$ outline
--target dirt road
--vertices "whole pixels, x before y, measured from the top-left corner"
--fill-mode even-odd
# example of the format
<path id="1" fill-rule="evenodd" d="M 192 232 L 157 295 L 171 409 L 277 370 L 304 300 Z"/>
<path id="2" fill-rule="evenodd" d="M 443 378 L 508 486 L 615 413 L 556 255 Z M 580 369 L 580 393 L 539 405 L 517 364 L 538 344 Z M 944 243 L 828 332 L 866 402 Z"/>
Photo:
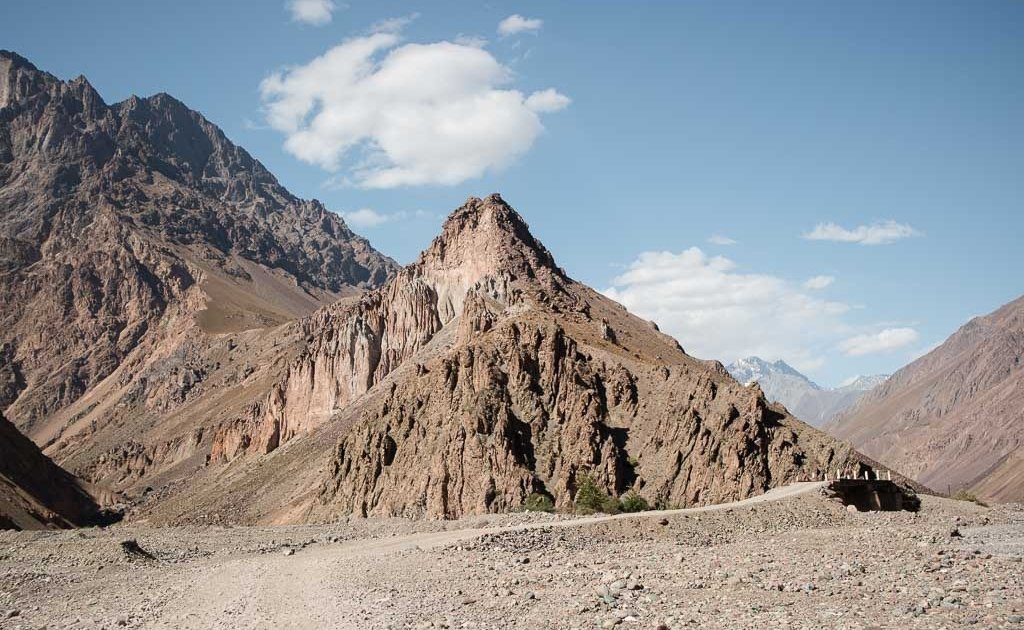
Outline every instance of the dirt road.
<path id="1" fill-rule="evenodd" d="M 305 549 L 290 555 L 253 555 L 226 562 L 213 562 L 198 571 L 199 575 L 184 575 L 188 587 L 180 588 L 181 594 L 166 604 L 157 618 L 144 626 L 148 628 L 316 628 L 333 627 L 339 610 L 350 609 L 353 602 L 346 600 L 344 584 L 354 565 L 371 563 L 381 556 L 409 550 L 424 550 L 451 545 L 487 534 L 521 531 L 539 528 L 571 528 L 625 520 L 667 518 L 679 515 L 724 510 L 789 498 L 814 491 L 823 486 L 824 482 L 805 482 L 774 489 L 764 494 L 741 501 L 696 508 L 596 516 L 557 522 L 412 534 L 390 538 L 364 540 L 333 546 Z"/>

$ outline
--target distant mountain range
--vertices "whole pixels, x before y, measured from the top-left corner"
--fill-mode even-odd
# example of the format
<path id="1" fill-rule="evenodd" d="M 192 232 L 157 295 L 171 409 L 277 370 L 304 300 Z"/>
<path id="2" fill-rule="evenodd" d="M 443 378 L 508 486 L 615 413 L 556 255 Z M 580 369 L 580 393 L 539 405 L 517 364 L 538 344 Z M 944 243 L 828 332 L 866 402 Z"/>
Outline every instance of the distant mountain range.
<path id="1" fill-rule="evenodd" d="M 769 362 L 755 356 L 735 361 L 727 367 L 728 372 L 741 383 L 748 384 L 757 381 L 768 398 L 784 405 L 797 417 L 814 426 L 822 426 L 838 414 L 850 408 L 866 393 L 887 380 L 887 375 L 860 376 L 850 383 L 838 388 L 831 389 L 820 386 L 783 361 Z"/>
<path id="2" fill-rule="evenodd" d="M 887 382 L 862 398 L 858 405 L 828 424 L 830 432 L 937 491 L 954 493 L 966 489 L 989 501 L 1024 501 L 1024 307 L 1024 296 L 987 315 L 972 319 L 931 352 L 896 372 Z"/>

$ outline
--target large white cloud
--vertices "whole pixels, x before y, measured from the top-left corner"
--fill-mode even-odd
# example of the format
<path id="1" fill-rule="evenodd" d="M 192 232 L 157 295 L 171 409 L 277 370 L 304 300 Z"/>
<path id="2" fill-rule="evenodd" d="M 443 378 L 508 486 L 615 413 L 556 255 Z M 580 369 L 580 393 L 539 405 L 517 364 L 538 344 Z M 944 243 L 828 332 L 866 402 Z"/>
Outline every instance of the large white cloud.
<path id="1" fill-rule="evenodd" d="M 624 272 L 612 280 L 612 286 L 603 292 L 643 317 L 654 320 L 668 333 L 676 337 L 687 351 L 696 356 L 727 362 L 754 354 L 770 360 L 782 358 L 802 370 L 814 370 L 824 363 L 824 356 L 841 337 L 851 334 L 852 329 L 841 317 L 850 309 L 845 303 L 825 300 L 804 292 L 799 286 L 774 275 L 738 272 L 734 261 L 719 256 L 711 257 L 695 246 L 678 254 L 669 252 L 644 252 Z"/>
<path id="2" fill-rule="evenodd" d="M 333 13 L 337 6 L 333 0 L 289 0 L 286 5 L 290 12 L 294 21 L 320 26 L 331 22 Z"/>
<path id="3" fill-rule="evenodd" d="M 813 230 L 803 235 L 804 239 L 857 243 L 864 245 L 877 245 L 890 244 L 899 240 L 921 235 L 918 231 L 908 225 L 890 220 L 869 225 L 863 225 L 848 229 L 834 223 L 824 223 L 816 225 Z"/>
<path id="4" fill-rule="evenodd" d="M 842 341 L 839 345 L 840 350 L 850 356 L 861 356 L 871 354 L 887 352 L 912 345 L 920 339 L 919 333 L 915 329 L 906 327 L 887 328 L 875 333 L 858 335 Z"/>
<path id="5" fill-rule="evenodd" d="M 333 172 L 345 167 L 345 181 L 369 188 L 388 188 L 405 185 L 456 184 L 503 166 L 528 151 L 543 129 L 539 115 L 567 107 L 569 98 L 550 88 L 527 95 L 507 87 L 513 80 L 513 72 L 480 46 L 449 42 L 400 44 L 400 35 L 393 30 L 350 39 L 305 64 L 270 75 L 259 86 L 270 126 L 286 134 L 285 149 L 300 159 Z"/>

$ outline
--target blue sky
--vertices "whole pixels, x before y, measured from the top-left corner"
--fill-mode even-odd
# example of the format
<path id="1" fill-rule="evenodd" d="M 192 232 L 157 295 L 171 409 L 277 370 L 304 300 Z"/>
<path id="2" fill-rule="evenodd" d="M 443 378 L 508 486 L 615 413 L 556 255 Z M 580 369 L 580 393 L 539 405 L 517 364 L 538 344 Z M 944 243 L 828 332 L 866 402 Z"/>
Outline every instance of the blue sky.
<path id="1" fill-rule="evenodd" d="M 465 2 L 337 2 L 328 22 L 315 9 L 297 21 L 285 2 L 33 2 L 4 3 L 0 47 L 13 49 L 63 79 L 85 74 L 108 102 L 165 90 L 201 112 L 264 163 L 292 191 L 343 213 L 378 248 L 405 263 L 435 236 L 444 215 L 469 196 L 498 191 L 521 212 L 571 275 L 623 301 L 634 311 L 656 319 L 696 355 L 728 361 L 748 352 L 785 359 L 824 384 L 834 385 L 855 374 L 892 371 L 939 342 L 970 317 L 990 311 L 1024 292 L 1020 261 L 1024 218 L 1024 3 L 1015 1 L 909 2 Z M 515 14 L 512 27 L 499 35 L 498 24 Z M 438 85 L 459 97 L 437 100 Z M 372 52 L 355 55 L 357 46 L 372 43 Z M 333 49 L 334 58 L 310 64 Z"/>

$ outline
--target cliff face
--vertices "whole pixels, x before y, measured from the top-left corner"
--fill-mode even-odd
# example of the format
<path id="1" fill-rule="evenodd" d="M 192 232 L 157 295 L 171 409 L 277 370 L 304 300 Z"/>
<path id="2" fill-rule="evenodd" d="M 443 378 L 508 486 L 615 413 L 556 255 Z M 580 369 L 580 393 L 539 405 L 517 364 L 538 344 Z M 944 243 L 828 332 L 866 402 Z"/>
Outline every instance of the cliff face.
<path id="1" fill-rule="evenodd" d="M 36 529 L 59 528 L 84 525 L 96 519 L 99 513 L 98 505 L 80 481 L 53 463 L 27 438 L 19 433 L 17 429 L 0 414 L 0 529 Z"/>
<path id="2" fill-rule="evenodd" d="M 198 352 L 210 335 L 270 327 L 300 317 L 339 297 L 380 285 L 397 267 L 317 202 L 296 199 L 258 162 L 227 139 L 216 126 L 165 93 L 107 106 L 83 76 L 67 83 L 39 70 L 18 55 L 0 50 L 0 303 L 0 408 L 38 443 L 50 444 L 83 420 L 67 410 L 125 365 L 136 371 L 153 368 L 153 359 Z M 183 396 L 191 382 L 166 392 L 165 407 Z M 133 384 L 151 393 L 167 384 L 136 379 Z M 86 424 L 106 424 L 110 418 L 89 417 Z M 178 365 L 181 374 L 196 366 Z"/>
<path id="3" fill-rule="evenodd" d="M 468 294 L 489 294 L 494 299 L 505 299 L 510 279 L 520 273 L 536 278 L 535 268 L 544 269 L 543 286 L 556 287 L 554 277 L 559 276 L 550 254 L 529 233 L 521 217 L 503 205 L 481 206 L 478 200 L 455 212 L 446 224 L 444 231 L 414 264 L 399 272 L 386 286 L 362 297 L 356 304 L 339 303 L 321 310 L 298 323 L 307 342 L 301 356 L 290 365 L 287 377 L 273 387 L 266 399 L 253 405 L 250 413 L 220 428 L 214 440 L 212 459 L 225 463 L 247 449 L 267 454 L 298 433 L 320 426 L 424 348 L 436 334 L 457 317 Z"/>
<path id="4" fill-rule="evenodd" d="M 857 406 L 831 423 L 828 430 L 880 460 L 895 467 L 940 492 L 968 490 L 992 501 L 1024 501 L 1024 366 L 1024 298 L 1019 298 L 988 315 L 971 320 L 936 349 L 895 373 L 888 381 L 862 399 Z"/>

